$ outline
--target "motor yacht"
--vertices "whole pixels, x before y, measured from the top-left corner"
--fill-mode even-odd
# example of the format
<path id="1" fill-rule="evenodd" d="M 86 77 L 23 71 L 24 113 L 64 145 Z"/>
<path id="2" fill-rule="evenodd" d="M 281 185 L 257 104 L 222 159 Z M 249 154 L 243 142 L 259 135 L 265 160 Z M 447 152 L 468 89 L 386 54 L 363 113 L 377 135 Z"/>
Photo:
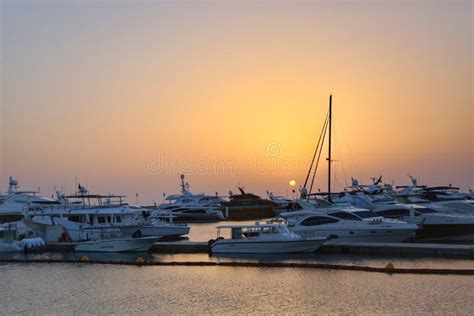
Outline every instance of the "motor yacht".
<path id="1" fill-rule="evenodd" d="M 60 225 L 66 230 L 68 239 L 75 241 L 86 240 L 95 240 L 111 238 L 128 237 L 133 236 L 138 237 L 160 237 L 179 236 L 188 234 L 190 229 L 186 224 L 178 223 L 174 223 L 171 216 L 168 221 L 162 218 L 149 218 L 149 211 L 135 206 L 131 206 L 123 202 L 124 196 L 108 195 L 81 194 L 66 196 L 66 201 L 64 205 L 60 205 L 53 207 L 48 207 L 30 206 L 24 215 L 31 219 L 28 223 L 31 228 L 44 231 L 38 226 L 45 225 Z M 78 199 L 82 203 L 77 203 Z"/>
<path id="2" fill-rule="evenodd" d="M 462 242 L 474 242 L 474 216 L 450 213 L 444 213 L 432 208 L 419 205 L 401 204 L 379 204 L 373 211 L 380 216 L 387 218 L 399 219 L 404 221 L 419 224 L 420 228 L 417 232 L 417 238 L 427 240 L 457 241 Z"/>
<path id="3" fill-rule="evenodd" d="M 431 200 L 414 196 L 405 199 L 403 202 L 407 204 L 415 204 L 420 205 L 437 210 L 444 213 L 453 213 L 470 215 L 474 215 L 474 200 L 470 199 L 463 199 L 447 198 Z"/>
<path id="4" fill-rule="evenodd" d="M 264 199 L 257 195 L 245 192 L 243 187 L 238 186 L 239 194 L 234 194 L 229 191 L 229 201 L 222 202 L 222 207 L 225 218 L 229 220 L 253 220 L 271 218 L 275 215 L 274 210 L 276 203 L 270 200 Z"/>
<path id="5" fill-rule="evenodd" d="M 421 186 L 417 185 L 417 181 L 416 178 L 410 176 L 412 182 L 412 186 L 403 186 L 397 187 L 403 189 L 402 191 L 390 193 L 399 203 L 422 205 L 444 213 L 454 213 L 474 215 L 474 201 L 469 193 L 464 193 L 459 191 L 459 188 L 451 186 L 435 186 L 429 187 L 425 185 Z"/>
<path id="6" fill-rule="evenodd" d="M 257 222 L 255 225 L 229 225 L 217 227 L 217 239 L 209 241 L 210 253 L 250 253 L 255 254 L 284 253 L 314 252 L 328 239 L 324 237 L 317 237 L 306 239 L 289 231 L 286 225 L 282 224 L 261 224 Z M 230 238 L 224 238 L 222 232 L 224 230 L 230 230 Z"/>
<path id="7" fill-rule="evenodd" d="M 306 238 L 317 236 L 331 238 L 329 243 L 346 242 L 403 242 L 414 236 L 418 226 L 397 220 L 383 218 L 368 210 L 357 208 L 347 208 L 329 207 L 331 208 L 319 209 L 316 211 L 299 211 L 282 213 L 281 217 L 285 219 L 288 225 L 289 230 Z"/>
<path id="8" fill-rule="evenodd" d="M 62 204 L 59 201 L 39 195 L 39 191 L 29 190 L 20 190 L 18 183 L 19 182 L 11 177 L 9 179 L 9 187 L 7 193 L 0 195 L 0 223 L 5 223 L 18 221 L 23 218 L 23 209 L 29 205 L 46 206 Z"/>
<path id="9" fill-rule="evenodd" d="M 202 194 L 192 194 L 189 189 L 189 184 L 184 182 L 185 176 L 181 174 L 181 194 L 177 195 L 171 195 L 165 198 L 167 202 L 159 205 L 152 213 L 153 218 L 171 215 L 175 221 L 181 222 L 218 221 L 224 219 L 221 209 L 221 203 L 225 200 L 216 194 L 215 196 Z"/>

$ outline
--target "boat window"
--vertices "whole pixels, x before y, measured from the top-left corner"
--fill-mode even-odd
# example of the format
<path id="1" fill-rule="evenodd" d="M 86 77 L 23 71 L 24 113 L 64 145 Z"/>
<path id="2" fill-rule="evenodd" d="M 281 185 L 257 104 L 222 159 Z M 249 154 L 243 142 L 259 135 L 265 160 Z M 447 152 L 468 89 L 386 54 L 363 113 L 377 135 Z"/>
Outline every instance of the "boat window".
<path id="1" fill-rule="evenodd" d="M 289 233 L 289 231 L 287 227 L 282 225 L 279 225 L 277 229 L 279 232 L 284 233 Z"/>
<path id="2" fill-rule="evenodd" d="M 183 213 L 192 214 L 204 214 L 207 212 L 204 210 L 186 210 L 184 211 L 183 212 Z"/>
<path id="3" fill-rule="evenodd" d="M 437 211 L 433 209 L 429 208 L 416 208 L 415 211 L 421 214 L 437 213 Z"/>
<path id="4" fill-rule="evenodd" d="M 332 213 L 328 214 L 328 215 L 336 217 L 341 219 L 354 220 L 361 220 L 358 217 L 348 212 L 334 212 L 336 213 Z"/>
<path id="5" fill-rule="evenodd" d="M 261 232 L 264 233 L 273 233 L 275 232 L 274 227 L 262 227 Z"/>
<path id="6" fill-rule="evenodd" d="M 38 200 L 33 202 L 35 204 L 53 205 L 61 204 L 60 202 L 56 201 L 44 201 Z"/>
<path id="7" fill-rule="evenodd" d="M 76 222 L 81 223 L 82 221 L 81 222 L 81 217 L 78 215 L 72 215 L 68 217 L 68 221 L 69 220 L 73 222 Z"/>
<path id="8" fill-rule="evenodd" d="M 259 235 L 261 231 L 259 228 L 253 227 L 251 228 L 246 228 L 244 232 L 243 230 L 243 236 L 245 236 L 247 238 L 251 237 L 255 237 L 259 236 Z"/>
<path id="9" fill-rule="evenodd" d="M 367 211 L 369 210 L 365 211 L 359 211 L 352 213 L 355 214 L 357 216 L 359 216 L 361 218 L 367 218 L 378 217 L 378 215 L 371 211 Z"/>
<path id="10" fill-rule="evenodd" d="M 177 206 L 165 206 L 167 207 L 164 207 L 162 208 L 168 210 L 180 208 Z"/>
<path id="11" fill-rule="evenodd" d="M 103 224 L 106 223 L 106 218 L 103 216 L 99 216 L 98 215 L 97 220 L 99 224 Z"/>
<path id="12" fill-rule="evenodd" d="M 115 219 L 117 223 L 121 223 L 122 221 L 121 216 L 116 216 Z"/>
<path id="13" fill-rule="evenodd" d="M 0 238 L 4 238 L 4 231 L 0 231 Z"/>
<path id="14" fill-rule="evenodd" d="M 243 235 L 242 234 L 242 229 L 240 228 L 232 228 L 231 231 L 231 238 L 234 239 L 241 239 Z M 245 233 L 244 234 L 245 236 Z"/>
<path id="15" fill-rule="evenodd" d="M 387 209 L 389 210 L 378 211 L 377 214 L 379 214 L 381 216 L 389 218 L 392 217 L 397 217 L 410 216 L 410 211 L 407 209 Z"/>
<path id="16" fill-rule="evenodd" d="M 300 225 L 307 226 L 313 226 L 326 224 L 339 222 L 338 221 L 337 219 L 321 216 L 313 216 L 308 218 L 307 218 L 300 223 Z"/>

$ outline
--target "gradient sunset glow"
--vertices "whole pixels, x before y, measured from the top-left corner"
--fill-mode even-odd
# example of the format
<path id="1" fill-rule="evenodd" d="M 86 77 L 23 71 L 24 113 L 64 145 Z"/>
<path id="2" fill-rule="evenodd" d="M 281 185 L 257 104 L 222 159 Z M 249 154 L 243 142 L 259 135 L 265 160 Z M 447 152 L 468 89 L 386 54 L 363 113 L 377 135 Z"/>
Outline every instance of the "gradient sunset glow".
<path id="1" fill-rule="evenodd" d="M 335 190 L 349 185 L 351 175 L 366 183 L 373 176 L 383 175 L 386 182 L 408 184 L 407 172 L 416 176 L 422 184 L 456 184 L 464 190 L 474 185 L 474 126 L 472 74 L 473 39 L 472 1 L 267 1 L 1 1 L 1 52 L 2 68 L 0 191 L 6 191 L 8 176 L 13 175 L 24 188 L 40 188 L 49 195 L 55 185 L 74 192 L 76 178 L 93 192 L 125 194 L 132 200 L 139 191 L 142 204 L 160 200 L 163 192 L 170 194 L 178 191 L 179 173 L 187 173 L 192 192 L 225 193 L 240 184 L 261 196 L 267 189 L 281 195 L 290 190 L 289 181 L 295 179 L 297 188 L 303 180 L 326 114 L 329 94 L 334 94 L 335 172 Z M 322 163 L 317 186 L 326 190 L 326 166 Z"/>

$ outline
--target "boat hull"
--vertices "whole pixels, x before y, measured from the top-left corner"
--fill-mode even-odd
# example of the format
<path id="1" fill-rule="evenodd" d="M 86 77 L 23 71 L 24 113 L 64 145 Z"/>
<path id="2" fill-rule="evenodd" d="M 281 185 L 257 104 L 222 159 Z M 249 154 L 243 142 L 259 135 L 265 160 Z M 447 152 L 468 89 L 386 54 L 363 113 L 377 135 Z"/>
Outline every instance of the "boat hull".
<path id="1" fill-rule="evenodd" d="M 438 213 L 434 214 L 427 214 L 422 216 L 412 217 L 407 216 L 399 218 L 402 220 L 408 222 L 413 222 L 422 226 L 416 233 L 416 238 L 420 240 L 437 240 L 450 241 L 450 240 L 462 242 L 474 242 L 474 216 L 457 215 Z"/>
<path id="2" fill-rule="evenodd" d="M 276 254 L 291 253 L 314 252 L 327 240 L 325 239 L 314 239 L 286 240 L 264 241 L 242 240 L 228 240 L 222 239 L 214 242 L 211 246 L 211 253 L 231 253 L 254 254 L 268 254 L 272 253 Z"/>
<path id="3" fill-rule="evenodd" d="M 23 252 L 24 249 L 23 248 L 19 243 L 12 243 L 0 242 L 0 253 L 8 253 Z"/>
<path id="4" fill-rule="evenodd" d="M 175 225 L 177 226 L 167 225 L 155 226 L 149 225 L 151 226 L 142 226 L 138 228 L 135 227 L 125 228 L 121 230 L 127 235 L 130 235 L 134 233 L 138 230 L 141 232 L 141 237 L 176 237 L 189 234 L 190 228 L 187 226 L 181 226 Z"/>
<path id="5" fill-rule="evenodd" d="M 427 224 L 425 223 L 422 227 L 417 234 L 417 238 L 422 239 L 431 239 L 462 241 L 474 242 L 474 224 Z"/>
<path id="6" fill-rule="evenodd" d="M 398 229 L 388 228 L 386 229 L 374 228 L 372 229 L 328 229 L 313 231 L 315 230 L 307 231 L 295 230 L 289 229 L 292 231 L 300 235 L 305 238 L 320 237 L 326 237 L 332 240 L 327 243 L 348 242 L 403 242 L 415 236 L 416 229 L 411 228 L 403 229 Z"/>
<path id="7" fill-rule="evenodd" d="M 56 224 L 63 226 L 66 230 L 69 236 L 72 241 L 97 240 L 111 239 L 118 238 L 131 237 L 131 233 L 130 235 L 125 234 L 124 230 L 128 230 L 133 233 L 141 228 L 137 225 L 133 225 L 107 226 L 102 226 L 104 227 L 86 225 L 79 223 L 70 221 L 66 219 L 62 218 L 54 218 L 55 225 Z"/>
<path id="8" fill-rule="evenodd" d="M 147 252 L 154 244 L 158 239 L 153 237 L 147 237 L 145 238 L 139 238 L 117 239 L 103 240 L 93 241 L 81 242 L 76 245 L 74 250 L 77 252 Z"/>

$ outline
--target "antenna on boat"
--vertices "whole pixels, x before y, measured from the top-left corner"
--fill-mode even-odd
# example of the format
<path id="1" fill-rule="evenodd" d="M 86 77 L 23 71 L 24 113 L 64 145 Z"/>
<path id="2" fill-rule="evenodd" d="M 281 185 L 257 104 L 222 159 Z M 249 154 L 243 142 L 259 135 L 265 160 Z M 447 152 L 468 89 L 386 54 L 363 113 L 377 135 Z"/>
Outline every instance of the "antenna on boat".
<path id="1" fill-rule="evenodd" d="M 75 193 L 77 196 L 78 192 L 77 190 L 78 186 L 78 178 L 79 177 L 75 176 L 75 189 L 76 187 Z"/>
<path id="2" fill-rule="evenodd" d="M 332 119 L 332 93 L 329 98 L 329 114 L 328 118 L 329 120 L 328 127 L 329 125 L 328 145 L 328 194 L 328 198 L 329 202 L 332 202 L 331 195 L 331 147 L 332 139 L 331 141 Z"/>
<path id="3" fill-rule="evenodd" d="M 186 191 L 186 185 L 184 181 L 185 175 L 183 174 L 180 175 L 181 181 L 181 186 L 182 192 Z"/>
<path id="4" fill-rule="evenodd" d="M 14 191 L 14 190 L 18 188 L 18 181 L 12 178 L 14 177 L 10 176 L 9 179 L 9 188 L 8 192 L 10 193 Z"/>

